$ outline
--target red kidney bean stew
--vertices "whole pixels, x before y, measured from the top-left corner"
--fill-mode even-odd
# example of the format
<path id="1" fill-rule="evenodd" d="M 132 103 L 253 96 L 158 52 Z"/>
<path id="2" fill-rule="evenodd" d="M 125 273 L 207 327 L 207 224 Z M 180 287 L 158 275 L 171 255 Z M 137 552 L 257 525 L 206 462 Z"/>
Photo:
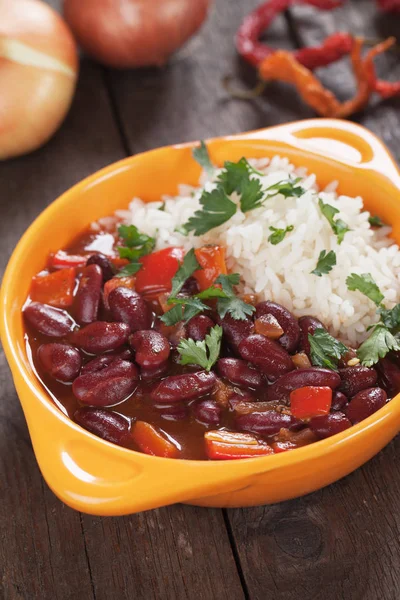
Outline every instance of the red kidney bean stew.
<path id="1" fill-rule="evenodd" d="M 24 308 L 27 337 L 34 366 L 43 384 L 59 408 L 83 428 L 112 443 L 157 456 L 190 459 L 230 459 L 254 457 L 288 451 L 334 435 L 363 420 L 385 405 L 388 398 L 400 391 L 400 363 L 397 353 L 389 354 L 372 368 L 361 364 L 356 351 L 331 336 L 322 323 L 311 315 L 296 319 L 285 307 L 270 301 L 258 302 L 256 296 L 239 294 L 240 274 L 227 272 L 224 247 L 207 246 L 186 252 L 179 247 L 154 251 L 154 240 L 142 234 L 133 226 L 122 225 L 113 217 L 83 233 L 66 249 L 50 255 L 46 269 L 33 278 L 29 297 Z"/>

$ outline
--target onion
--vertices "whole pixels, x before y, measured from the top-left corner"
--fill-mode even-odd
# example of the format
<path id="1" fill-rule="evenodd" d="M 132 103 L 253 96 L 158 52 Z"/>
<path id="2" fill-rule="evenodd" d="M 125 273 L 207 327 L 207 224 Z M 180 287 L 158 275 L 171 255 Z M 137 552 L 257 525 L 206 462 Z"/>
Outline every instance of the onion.
<path id="1" fill-rule="evenodd" d="M 39 147 L 48 140 L 62 122 L 69 108 L 76 84 L 78 61 L 75 42 L 63 20 L 52 8 L 38 0 L 0 0 L 0 160 L 29 152 Z"/>
<path id="2" fill-rule="evenodd" d="M 207 16 L 207 11 L 211 0 L 64 0 L 64 15 L 78 41 L 87 53 L 105 65 L 120 68 L 125 68 L 163 65 L 171 54 L 182 46 L 199 28 Z"/>

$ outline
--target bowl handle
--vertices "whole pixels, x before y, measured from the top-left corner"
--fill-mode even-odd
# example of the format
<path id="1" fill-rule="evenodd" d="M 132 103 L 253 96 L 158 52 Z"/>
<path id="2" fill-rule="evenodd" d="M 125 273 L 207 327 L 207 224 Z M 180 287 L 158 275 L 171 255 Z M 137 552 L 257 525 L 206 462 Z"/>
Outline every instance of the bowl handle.
<path id="1" fill-rule="evenodd" d="M 261 139 L 285 142 L 300 149 L 310 152 L 317 151 L 319 155 L 323 155 L 353 167 L 377 171 L 387 176 L 400 189 L 400 172 L 395 161 L 386 146 L 371 132 L 366 128 L 352 122 L 338 119 L 311 119 L 293 123 L 289 123 L 237 136 L 246 139 Z"/>

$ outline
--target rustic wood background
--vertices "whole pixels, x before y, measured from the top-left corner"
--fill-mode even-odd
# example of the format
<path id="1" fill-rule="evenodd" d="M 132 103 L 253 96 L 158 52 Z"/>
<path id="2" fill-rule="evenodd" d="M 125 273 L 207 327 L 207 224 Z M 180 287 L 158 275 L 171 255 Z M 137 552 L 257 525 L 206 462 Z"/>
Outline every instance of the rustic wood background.
<path id="1" fill-rule="evenodd" d="M 0 456 L 0 600 L 12 600 L 184 600 L 257 600 L 397 600 L 400 596 L 400 477 L 396 455 L 400 446 L 398 438 L 368 464 L 340 482 L 307 497 L 273 506 L 232 510 L 212 510 L 177 505 L 123 518 L 96 518 L 78 513 L 63 505 L 45 485 L 34 458 L 26 425 L 5 359 L 1 353 Z M 126 72 L 109 71 L 83 58 L 78 89 L 71 111 L 60 131 L 46 147 L 34 154 L 0 164 L 0 264 L 2 271 L 19 236 L 46 205 L 80 179 L 119 158 L 164 144 L 233 133 L 313 116 L 292 91 L 274 84 L 254 103 L 229 99 L 221 86 L 221 77 L 231 73 L 246 86 L 255 83 L 254 71 L 244 66 L 235 54 L 233 36 L 243 16 L 258 4 L 258 0 L 216 0 L 208 21 L 200 33 L 167 68 Z M 400 19 L 378 13 L 374 0 L 349 0 L 344 7 L 330 14 L 300 5 L 278 19 L 267 35 L 274 45 L 290 47 L 310 45 L 336 30 L 349 30 L 375 39 L 400 32 Z M 400 102 L 394 100 L 375 104 L 355 119 L 379 134 L 400 161 Z M 323 71 L 323 78 L 339 95 L 349 95 L 354 86 L 346 63 Z M 383 76 L 400 79 L 400 62 L 397 54 L 379 61 Z M 60 8 L 60 0 L 52 0 L 53 7 Z"/>

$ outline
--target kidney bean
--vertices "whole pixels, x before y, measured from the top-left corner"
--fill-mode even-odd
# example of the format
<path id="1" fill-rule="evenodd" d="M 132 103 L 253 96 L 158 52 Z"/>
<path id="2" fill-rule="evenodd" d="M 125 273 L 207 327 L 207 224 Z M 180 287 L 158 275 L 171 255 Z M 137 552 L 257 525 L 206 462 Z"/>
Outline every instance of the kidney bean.
<path id="1" fill-rule="evenodd" d="M 222 319 L 218 319 L 219 324 L 222 326 L 224 335 L 226 339 L 234 351 L 238 352 L 238 347 L 242 341 L 254 332 L 254 322 L 249 318 L 242 320 L 235 320 L 228 314 Z"/>
<path id="2" fill-rule="evenodd" d="M 212 391 L 216 381 L 216 377 L 213 372 L 199 371 L 198 372 L 167 377 L 158 384 L 151 392 L 151 399 L 157 403 L 169 403 L 189 400 L 200 397 Z"/>
<path id="3" fill-rule="evenodd" d="M 336 390 L 333 394 L 332 399 L 332 401 L 331 410 L 335 411 L 339 411 L 343 409 L 346 405 L 348 402 L 348 398 L 341 392 Z"/>
<path id="4" fill-rule="evenodd" d="M 376 387 L 365 389 L 357 393 L 350 401 L 350 403 L 344 411 L 345 414 L 350 421 L 354 424 L 358 423 L 374 413 L 385 405 L 387 398 L 387 394 L 382 388 Z"/>
<path id="5" fill-rule="evenodd" d="M 309 422 L 309 428 L 316 434 L 319 439 L 324 439 L 341 432 L 351 427 L 351 421 L 341 412 L 336 412 L 314 417 Z"/>
<path id="6" fill-rule="evenodd" d="M 103 321 L 96 321 L 73 333 L 71 337 L 72 343 L 90 354 L 100 354 L 108 351 L 117 349 L 127 341 L 130 333 L 129 325 L 122 323 L 111 323 Z"/>
<path id="7" fill-rule="evenodd" d="M 259 303 L 256 307 L 256 318 L 270 314 L 276 319 L 284 331 L 284 335 L 280 337 L 278 341 L 285 350 L 290 353 L 293 353 L 298 346 L 300 334 L 300 329 L 297 320 L 291 312 L 279 304 L 268 301 Z"/>
<path id="8" fill-rule="evenodd" d="M 73 330 L 75 323 L 71 316 L 66 311 L 44 304 L 37 302 L 31 302 L 24 310 L 24 315 L 29 324 L 38 332 L 49 337 L 63 337 Z"/>
<path id="9" fill-rule="evenodd" d="M 197 280 L 193 277 L 189 277 L 185 282 L 180 291 L 179 296 L 180 297 L 185 297 L 192 296 L 198 293 L 199 292 L 199 288 Z"/>
<path id="10" fill-rule="evenodd" d="M 135 360 L 141 367 L 148 368 L 153 368 L 158 367 L 167 361 L 170 353 L 170 346 L 166 337 L 154 330 L 143 330 L 137 332 L 130 336 L 129 341 L 131 346 L 135 352 Z"/>
<path id="11" fill-rule="evenodd" d="M 88 407 L 81 407 L 74 414 L 74 419 L 76 423 L 85 429 L 103 439 L 122 446 L 126 444 L 129 440 L 130 422 L 127 418 L 117 413 L 103 409 Z"/>
<path id="12" fill-rule="evenodd" d="M 247 391 L 234 391 L 230 393 L 227 403 L 231 410 L 236 411 L 238 406 L 246 405 L 246 406 L 250 407 L 250 405 L 257 405 L 261 404 L 258 401 L 254 402 L 255 398 Z M 256 410 L 254 411 L 259 411 L 263 408 L 258 405 Z M 249 410 L 245 412 L 252 412 Z M 222 403 L 221 406 L 225 406 Z"/>
<path id="13" fill-rule="evenodd" d="M 141 375 L 142 379 L 146 380 L 157 379 L 162 377 L 166 372 L 168 368 L 168 360 L 154 367 L 141 367 Z"/>
<path id="14" fill-rule="evenodd" d="M 298 323 L 300 330 L 299 345 L 300 349 L 304 352 L 310 357 L 310 346 L 308 338 L 308 334 L 314 334 L 316 329 L 320 328 L 326 330 L 324 324 L 316 318 L 311 316 L 304 316 L 299 319 Z"/>
<path id="15" fill-rule="evenodd" d="M 284 375 L 267 388 L 265 396 L 267 401 L 284 401 L 289 399 L 290 392 L 298 388 L 308 386 L 327 386 L 335 390 L 341 382 L 339 374 L 329 369 L 314 367 L 309 367 L 311 368 L 296 370 Z"/>
<path id="16" fill-rule="evenodd" d="M 254 412 L 238 416 L 235 420 L 235 424 L 238 429 L 252 432 L 261 435 L 269 436 L 278 433 L 282 427 L 290 429 L 294 426 L 298 425 L 299 421 L 293 416 L 272 410 L 268 410 L 263 412 Z"/>
<path id="17" fill-rule="evenodd" d="M 293 370 L 294 366 L 288 353 L 276 342 L 259 334 L 253 334 L 242 341 L 239 346 L 239 352 L 242 358 L 257 366 L 270 380 L 274 380 L 288 372 Z"/>
<path id="18" fill-rule="evenodd" d="M 99 371 L 108 366 L 117 358 L 128 361 L 132 360 L 132 356 L 131 352 L 128 348 L 118 353 L 112 352 L 105 354 L 107 355 L 98 356 L 85 364 L 81 369 L 80 375 L 82 374 Z"/>
<path id="19" fill-rule="evenodd" d="M 113 278 L 115 273 L 114 267 L 108 258 L 104 254 L 98 253 L 90 256 L 86 263 L 87 266 L 92 265 L 98 265 L 102 272 L 102 277 L 103 283 Z"/>
<path id="20" fill-rule="evenodd" d="M 380 382 L 381 386 L 385 389 L 390 398 L 397 394 L 400 390 L 400 368 L 389 359 L 390 358 L 385 357 L 379 361 L 377 365 L 377 369 L 379 374 Z"/>
<path id="21" fill-rule="evenodd" d="M 136 292 L 128 288 L 122 287 L 117 287 L 109 294 L 108 301 L 113 319 L 128 324 L 132 332 L 141 330 L 150 329 L 152 322 L 152 313 L 146 301 Z"/>
<path id="22" fill-rule="evenodd" d="M 204 340 L 206 335 L 208 334 L 210 330 L 215 324 L 212 319 L 205 315 L 197 315 L 188 322 L 186 327 L 187 331 L 187 336 L 195 340 L 196 341 L 200 341 Z"/>
<path id="23" fill-rule="evenodd" d="M 227 379 L 232 383 L 241 387 L 257 388 L 262 385 L 263 379 L 260 373 L 255 369 L 247 365 L 247 363 L 241 359 L 231 358 L 220 358 L 217 363 L 217 370 L 219 375 Z"/>
<path id="24" fill-rule="evenodd" d="M 83 325 L 91 323 L 97 319 L 98 312 L 101 294 L 101 289 L 103 277 L 101 267 L 95 264 L 91 264 L 83 269 L 82 276 L 80 280 L 78 289 L 74 303 L 74 307 L 76 320 L 79 324 Z"/>
<path id="25" fill-rule="evenodd" d="M 110 365 L 105 367 L 100 370 L 83 374 L 78 377 L 73 383 L 72 390 L 77 399 L 82 403 L 97 406 L 110 406 L 121 402 L 131 395 L 137 386 L 137 382 L 139 377 L 137 367 L 129 362 L 116 358 Z"/>
<path id="26" fill-rule="evenodd" d="M 43 368 L 48 374 L 57 380 L 64 382 L 72 382 L 78 376 L 81 365 L 81 357 L 79 351 L 75 348 L 66 344 L 56 343 L 42 344 L 38 349 L 38 357 Z"/>
<path id="27" fill-rule="evenodd" d="M 207 425 L 217 426 L 219 424 L 221 416 L 221 409 L 216 402 L 208 399 L 206 399 L 201 401 L 194 404 L 192 408 L 194 417 L 199 421 Z"/>
<path id="28" fill-rule="evenodd" d="M 359 365 L 351 367 L 348 367 L 344 369 L 339 369 L 339 373 L 342 380 L 338 390 L 342 392 L 349 398 L 355 395 L 360 391 L 367 388 L 372 387 L 377 383 L 377 373 L 374 369 Z"/>

